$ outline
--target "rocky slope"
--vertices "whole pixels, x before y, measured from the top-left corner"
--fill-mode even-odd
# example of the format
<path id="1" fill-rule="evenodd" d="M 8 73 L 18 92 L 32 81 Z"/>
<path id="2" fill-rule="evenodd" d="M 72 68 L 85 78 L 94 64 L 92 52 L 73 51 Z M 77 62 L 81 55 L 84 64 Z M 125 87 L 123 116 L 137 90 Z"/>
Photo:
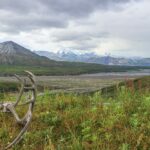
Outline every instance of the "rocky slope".
<path id="1" fill-rule="evenodd" d="M 18 65 L 48 65 L 53 62 L 53 63 L 56 62 L 49 59 L 46 57 L 40 56 L 30 51 L 30 50 L 23 47 L 14 42 L 10 41 L 5 42 L 1 43 L 0 44 L 0 64 L 5 64 L 16 65 L 20 64 Z"/>

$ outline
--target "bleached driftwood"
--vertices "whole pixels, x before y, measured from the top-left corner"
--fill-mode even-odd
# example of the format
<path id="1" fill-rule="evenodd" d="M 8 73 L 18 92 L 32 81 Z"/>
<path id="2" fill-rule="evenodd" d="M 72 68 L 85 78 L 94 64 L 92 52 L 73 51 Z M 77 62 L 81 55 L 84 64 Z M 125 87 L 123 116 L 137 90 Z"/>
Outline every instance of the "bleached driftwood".
<path id="1" fill-rule="evenodd" d="M 26 132 L 29 125 L 31 121 L 32 115 L 33 110 L 36 98 L 36 88 L 35 77 L 31 72 L 27 71 L 25 71 L 27 74 L 27 76 L 31 82 L 31 86 L 30 87 L 26 85 L 26 80 L 21 78 L 17 75 L 15 75 L 15 76 L 21 84 L 21 88 L 18 96 L 15 103 L 11 102 L 7 102 L 3 103 L 0 104 L 0 111 L 1 109 L 3 113 L 8 112 L 12 113 L 16 121 L 16 123 L 22 125 L 23 127 L 19 134 L 18 135 L 10 144 L 5 147 L 5 150 L 9 149 L 10 148 L 14 145 L 18 143 L 22 138 L 25 132 Z M 23 105 L 27 105 L 27 104 L 29 105 L 28 110 L 24 117 L 20 119 L 15 109 L 18 106 Z M 21 100 L 22 96 L 25 91 L 31 91 L 32 96 L 26 102 L 19 104 L 19 103 Z"/>

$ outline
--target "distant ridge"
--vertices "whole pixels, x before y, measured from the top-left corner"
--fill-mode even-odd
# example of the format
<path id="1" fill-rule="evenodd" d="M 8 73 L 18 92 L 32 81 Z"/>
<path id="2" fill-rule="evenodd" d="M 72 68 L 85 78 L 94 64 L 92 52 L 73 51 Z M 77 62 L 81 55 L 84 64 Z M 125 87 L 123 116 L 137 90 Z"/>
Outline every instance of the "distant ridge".
<path id="1" fill-rule="evenodd" d="M 105 56 L 101 56 L 97 55 L 94 53 L 81 53 L 83 54 L 72 52 L 74 51 L 64 51 L 66 50 L 55 53 L 46 51 L 35 51 L 35 53 L 41 56 L 45 56 L 49 58 L 50 59 L 62 61 L 79 62 L 89 63 L 93 63 L 107 65 L 127 66 L 150 66 L 150 58 L 129 58 L 119 57 Z"/>
<path id="2" fill-rule="evenodd" d="M 34 53 L 28 49 L 27 49 L 12 41 L 5 41 L 7 42 L 0 43 L 0 64 L 18 65 L 45 65 L 43 66 L 48 65 L 50 65 L 50 63 L 55 63 L 55 61 L 53 61 L 45 57 L 41 56 L 38 55 Z"/>
<path id="3" fill-rule="evenodd" d="M 29 50 L 16 43 L 12 41 L 5 41 L 7 42 L 0 43 L 0 54 L 15 55 L 31 55 L 33 56 L 36 55 Z"/>

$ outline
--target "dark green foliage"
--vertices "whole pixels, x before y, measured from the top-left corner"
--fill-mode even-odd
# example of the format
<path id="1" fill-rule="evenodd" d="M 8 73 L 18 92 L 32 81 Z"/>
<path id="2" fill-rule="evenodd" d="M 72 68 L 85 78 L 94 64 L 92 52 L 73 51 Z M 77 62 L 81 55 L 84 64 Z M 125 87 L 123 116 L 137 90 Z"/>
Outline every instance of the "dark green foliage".
<path id="1" fill-rule="evenodd" d="M 14 82 L 2 82 L 1 80 L 0 85 L 0 92 L 2 93 L 7 92 L 11 92 L 18 91 L 19 84 Z"/>
<path id="2" fill-rule="evenodd" d="M 59 62 L 55 63 L 50 64 L 52 65 L 44 66 L 40 66 L 42 65 L 37 66 L 31 65 L 32 66 L 20 65 L 0 65 L 0 76 L 11 76 L 15 74 L 23 74 L 24 69 L 25 70 L 29 70 L 33 72 L 34 74 L 39 75 L 75 75 L 89 73 L 109 72 L 122 72 L 132 70 L 137 70 L 141 68 L 149 68 L 147 67 L 136 67 L 118 66 L 110 66 L 95 64 L 78 63 L 64 62 Z"/>

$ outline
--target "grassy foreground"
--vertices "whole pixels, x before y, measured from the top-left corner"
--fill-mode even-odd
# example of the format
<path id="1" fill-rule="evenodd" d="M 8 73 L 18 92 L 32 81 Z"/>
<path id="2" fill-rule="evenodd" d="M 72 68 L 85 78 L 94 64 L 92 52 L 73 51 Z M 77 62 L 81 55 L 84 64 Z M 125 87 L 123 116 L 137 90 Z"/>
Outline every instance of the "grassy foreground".
<path id="1" fill-rule="evenodd" d="M 148 150 L 150 147 L 150 86 L 147 86 L 143 91 L 143 89 L 136 91 L 132 86 L 128 89 L 123 86 L 118 90 L 116 96 L 112 98 L 104 98 L 99 91 L 92 95 L 58 94 L 54 95 L 48 91 L 42 96 L 38 97 L 35 108 L 32 122 L 28 131 L 25 135 L 21 143 L 13 148 L 15 150 L 57 150 L 115 150 Z M 15 137 L 21 128 L 22 127 L 17 126 L 13 119 L 11 115 L 5 114 L 0 113 L 0 149 Z M 23 114 L 26 110 L 26 108 L 20 108 L 17 110 Z M 11 95 L 9 100 L 13 100 L 15 96 Z M 4 95 L 5 100 L 9 95 Z"/>

